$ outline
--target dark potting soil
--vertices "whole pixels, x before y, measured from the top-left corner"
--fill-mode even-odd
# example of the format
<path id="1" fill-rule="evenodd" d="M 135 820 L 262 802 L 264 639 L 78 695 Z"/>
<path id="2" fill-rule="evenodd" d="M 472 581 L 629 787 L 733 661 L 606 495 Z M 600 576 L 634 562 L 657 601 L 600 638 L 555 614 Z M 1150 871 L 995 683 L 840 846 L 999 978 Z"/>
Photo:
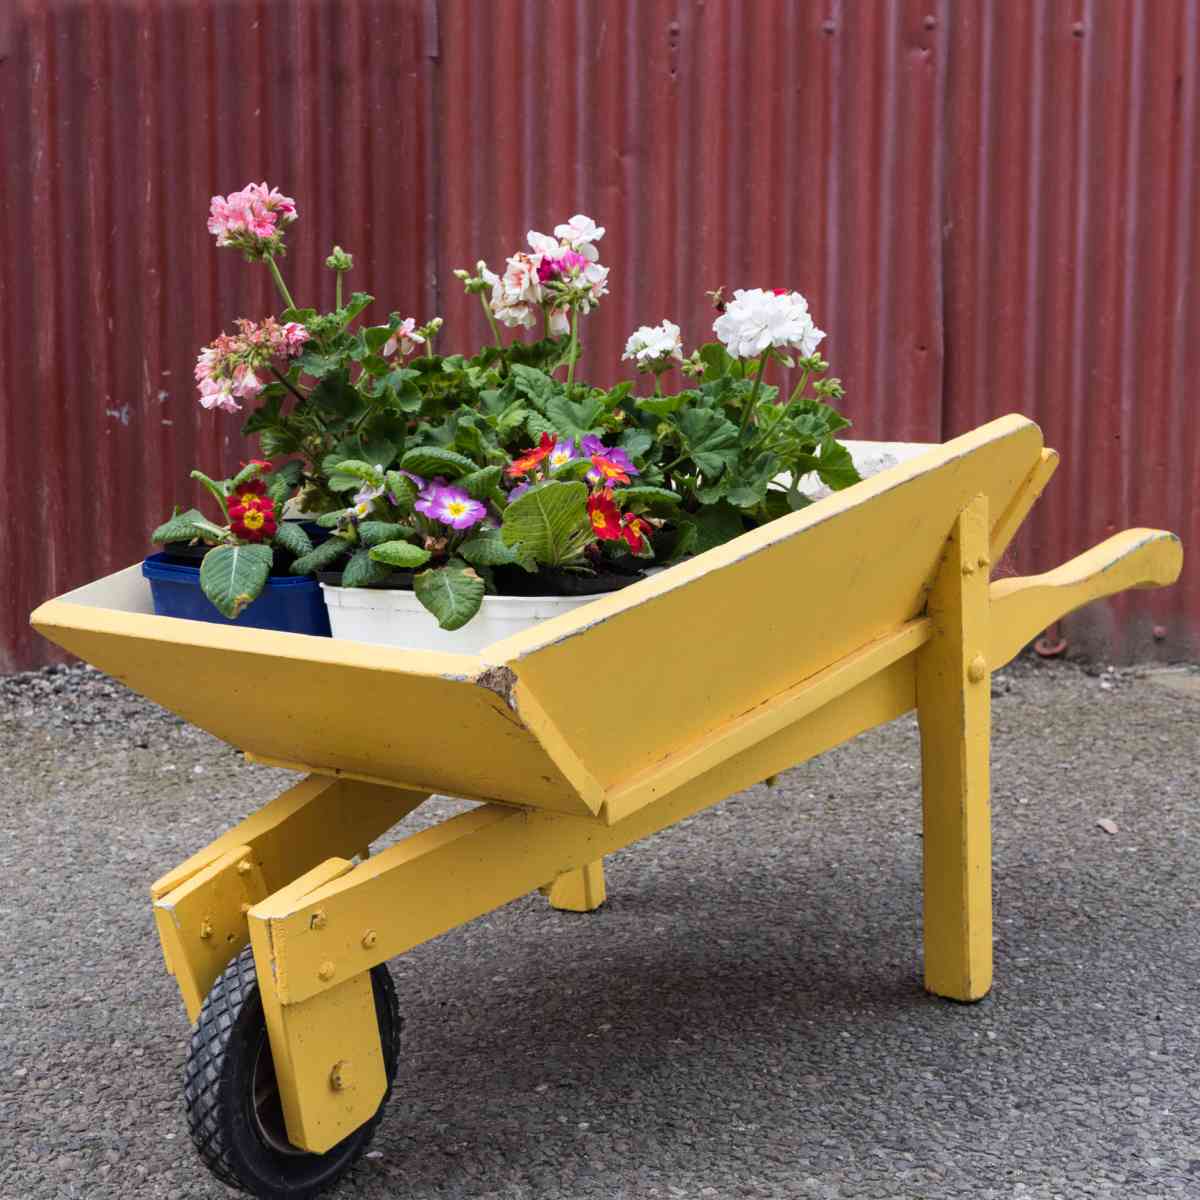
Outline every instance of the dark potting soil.
<path id="1" fill-rule="evenodd" d="M 199 568 L 205 555 L 211 547 L 203 544 L 193 544 L 182 542 L 164 544 L 161 549 L 167 563 Z M 280 546 L 275 548 L 272 568 L 269 574 L 273 577 L 291 577 L 290 568 L 296 558 Z M 319 526 L 314 522 L 305 521 L 300 523 L 315 547 L 330 536 L 330 531 Z"/>

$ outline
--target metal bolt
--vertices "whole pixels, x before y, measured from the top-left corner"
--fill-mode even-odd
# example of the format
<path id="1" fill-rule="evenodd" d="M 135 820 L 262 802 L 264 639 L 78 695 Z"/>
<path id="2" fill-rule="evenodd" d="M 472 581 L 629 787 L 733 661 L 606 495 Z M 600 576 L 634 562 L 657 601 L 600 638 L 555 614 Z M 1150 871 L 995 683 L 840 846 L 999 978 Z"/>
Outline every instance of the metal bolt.
<path id="1" fill-rule="evenodd" d="M 237 868 L 238 874 L 244 876 L 250 873 L 253 868 L 251 862 L 248 860 L 243 860 L 238 863 Z"/>
<path id="2" fill-rule="evenodd" d="M 978 654 L 971 661 L 968 666 L 967 671 L 968 679 L 973 683 L 979 683 L 986 677 L 988 668 L 986 660 L 982 654 Z"/>
<path id="3" fill-rule="evenodd" d="M 204 919 L 201 924 L 200 928 L 199 935 L 202 940 L 208 940 L 212 938 L 214 931 L 213 926 L 210 920 Z"/>
<path id="4" fill-rule="evenodd" d="M 990 558 L 985 555 L 980 555 L 977 561 L 980 568 L 987 568 L 990 564 Z"/>
<path id="5" fill-rule="evenodd" d="M 341 1091 L 353 1086 L 353 1072 L 352 1063 L 348 1060 L 338 1060 L 330 1071 L 330 1085 L 333 1091 Z"/>
<path id="6" fill-rule="evenodd" d="M 310 915 L 310 929 L 322 929 L 326 927 L 327 923 L 327 915 L 324 909 L 317 909 Z"/>
<path id="7" fill-rule="evenodd" d="M 970 562 L 964 562 L 962 566 L 962 573 L 965 577 L 974 574 L 976 568 L 974 564 Z"/>
<path id="8" fill-rule="evenodd" d="M 323 981 L 329 981 L 334 975 L 336 970 L 335 965 L 332 961 L 325 961 L 320 966 L 318 972 L 319 979 Z"/>
<path id="9" fill-rule="evenodd" d="M 377 942 L 377 933 L 372 929 L 368 929 L 364 934 L 361 940 L 362 947 L 368 950 L 374 947 Z"/>

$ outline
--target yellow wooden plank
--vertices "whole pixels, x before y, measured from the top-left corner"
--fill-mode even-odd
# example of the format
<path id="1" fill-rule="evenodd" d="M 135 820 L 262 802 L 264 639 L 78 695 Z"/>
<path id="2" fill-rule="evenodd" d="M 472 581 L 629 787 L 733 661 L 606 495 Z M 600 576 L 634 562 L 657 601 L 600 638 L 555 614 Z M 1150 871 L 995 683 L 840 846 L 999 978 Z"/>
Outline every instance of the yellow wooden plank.
<path id="1" fill-rule="evenodd" d="M 776 696 L 769 698 L 724 726 L 648 768 L 608 793 L 605 800 L 605 816 L 610 824 L 620 821 L 641 807 L 661 797 L 717 766 L 721 761 L 745 751 L 800 720 L 916 650 L 928 640 L 932 628 L 926 619 L 915 620 L 880 638 Z"/>
<path id="2" fill-rule="evenodd" d="M 1057 468 L 1060 459 L 1057 451 L 1047 448 L 1042 450 L 1039 460 L 1035 463 L 1026 480 L 993 526 L 990 539 L 990 555 L 993 564 L 998 563 Z"/>
<path id="3" fill-rule="evenodd" d="M 1173 583 L 1181 572 L 1183 556 L 1180 540 L 1172 533 L 1150 529 L 1132 529 L 1114 536 L 1059 567 L 1038 576 L 1003 579 L 992 584 L 990 591 L 992 624 L 990 654 L 993 670 L 1010 661 L 1027 643 L 1055 621 L 1091 601 L 1132 588 L 1160 587 Z"/>
<path id="4" fill-rule="evenodd" d="M 484 659 L 514 672 L 575 755 L 605 789 L 617 787 L 671 755 L 686 750 L 737 718 L 920 615 L 948 532 L 962 508 L 977 493 L 986 494 L 1000 512 L 1007 509 L 1040 458 L 1042 445 L 1039 428 L 1020 416 L 1002 419 L 650 578 L 483 650 Z M 580 699 L 581 680 L 597 696 L 626 694 L 637 688 L 637 719 L 615 727 Z"/>
<path id="5" fill-rule="evenodd" d="M 245 911 L 268 894 L 263 873 L 249 845 L 233 846 L 154 902 L 154 915 L 162 947 L 181 992 L 190 1022 L 194 1022 L 214 981 L 249 941 Z"/>
<path id="6" fill-rule="evenodd" d="M 553 908 L 563 911 L 584 912 L 594 911 L 603 905 L 607 897 L 605 879 L 602 860 L 596 860 L 558 876 L 547 888 L 548 901 Z"/>
<path id="7" fill-rule="evenodd" d="M 127 570 L 41 606 L 30 619 L 44 635 L 218 737 L 261 758 L 298 764 L 307 770 L 366 777 L 447 794 L 543 806 L 583 815 L 592 812 L 492 684 L 496 674 L 477 656 L 416 651 L 156 616 L 104 606 L 108 603 L 133 605 L 137 582 Z"/>
<path id="8" fill-rule="evenodd" d="M 916 655 L 916 693 L 921 736 L 923 813 L 925 987 L 933 993 L 963 1001 L 978 1000 L 990 990 L 992 975 L 991 845 L 989 785 L 990 695 L 988 592 L 989 543 L 987 497 L 979 496 L 964 509 L 948 542 L 946 554 L 930 595 L 927 610 L 935 635 Z"/>
<path id="9" fill-rule="evenodd" d="M 427 799 L 430 793 L 313 776 L 292 786 L 151 885 L 151 898 L 158 900 L 233 847 L 248 845 L 270 891 L 275 891 L 330 856 L 347 857 L 383 834 Z"/>
<path id="10" fill-rule="evenodd" d="M 296 898 L 352 869 L 350 862 L 332 858 L 251 911 L 250 929 L 258 980 L 289 1142 L 314 1154 L 327 1151 L 375 1114 L 387 1088 L 371 981 L 365 970 L 336 977 L 325 975 L 325 963 L 317 966 L 328 986 L 302 1004 L 284 1005 L 280 998 L 279 976 L 286 972 L 288 959 L 280 953 L 284 931 L 273 926 L 260 915 L 273 903 L 286 905 Z"/>
<path id="11" fill-rule="evenodd" d="M 532 891 L 546 882 L 644 838 L 777 772 L 910 710 L 915 702 L 913 662 L 908 658 L 892 665 L 808 716 L 614 825 L 547 812 L 486 805 L 386 849 L 327 886 L 290 897 L 273 896 L 253 910 L 281 932 L 275 943 L 286 965 L 280 972 L 281 996 L 286 1003 L 299 1003 L 328 986 L 316 974 L 321 963 L 334 962 L 337 977 L 388 959 Z M 362 939 L 368 929 L 377 931 L 377 940 L 367 948 Z M 311 918 L 319 909 L 327 915 L 326 923 L 314 926 Z"/>

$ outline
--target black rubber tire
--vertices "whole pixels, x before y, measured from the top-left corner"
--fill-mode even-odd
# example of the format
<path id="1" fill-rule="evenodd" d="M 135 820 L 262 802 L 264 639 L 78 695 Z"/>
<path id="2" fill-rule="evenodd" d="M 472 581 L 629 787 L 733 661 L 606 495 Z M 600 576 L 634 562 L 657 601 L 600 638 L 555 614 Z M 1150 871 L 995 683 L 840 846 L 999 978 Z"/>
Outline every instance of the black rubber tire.
<path id="1" fill-rule="evenodd" d="M 192 1033 L 184 1080 L 184 1095 L 190 1134 L 205 1165 L 220 1181 L 265 1200 L 308 1200 L 338 1180 L 366 1150 L 389 1099 L 398 1064 L 401 1023 L 394 984 L 385 964 L 370 970 L 387 1079 L 387 1090 L 374 1116 L 327 1152 L 319 1155 L 277 1147 L 283 1134 L 282 1115 L 267 1104 L 255 1106 L 255 1085 L 274 1076 L 252 950 L 247 946 L 230 964 L 209 992 Z"/>

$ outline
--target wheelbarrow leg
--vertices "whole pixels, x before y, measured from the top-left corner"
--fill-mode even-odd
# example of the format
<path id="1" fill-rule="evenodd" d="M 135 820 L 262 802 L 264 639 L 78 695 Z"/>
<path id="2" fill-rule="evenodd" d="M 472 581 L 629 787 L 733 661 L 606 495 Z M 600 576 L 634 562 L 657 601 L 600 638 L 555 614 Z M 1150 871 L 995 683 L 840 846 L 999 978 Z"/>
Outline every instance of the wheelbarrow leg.
<path id="1" fill-rule="evenodd" d="M 933 638 L 918 651 L 916 684 L 922 759 L 924 883 L 924 984 L 931 993 L 960 1001 L 976 1001 L 988 993 L 992 979 L 992 921 L 989 774 L 990 713 L 989 618 L 989 533 L 987 497 L 978 496 L 959 514 L 928 601 L 927 612 L 934 624 Z"/>
<path id="2" fill-rule="evenodd" d="M 560 875 L 544 889 L 551 907 L 562 911 L 583 912 L 594 911 L 603 905 L 606 899 L 606 888 L 602 859 L 598 859 Z"/>

